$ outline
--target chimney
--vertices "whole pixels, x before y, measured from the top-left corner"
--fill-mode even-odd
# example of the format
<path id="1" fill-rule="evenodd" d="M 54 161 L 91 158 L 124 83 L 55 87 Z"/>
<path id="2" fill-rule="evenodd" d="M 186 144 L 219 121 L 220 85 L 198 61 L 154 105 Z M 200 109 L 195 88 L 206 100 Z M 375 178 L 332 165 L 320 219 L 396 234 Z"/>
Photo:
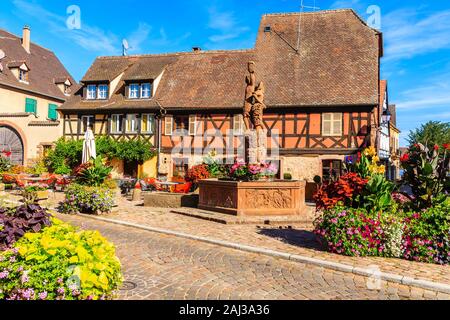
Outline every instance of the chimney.
<path id="1" fill-rule="evenodd" d="M 199 47 L 193 47 L 193 52 L 200 52 L 201 50 L 201 48 Z"/>
<path id="2" fill-rule="evenodd" d="M 23 29 L 22 44 L 23 48 L 28 52 L 26 53 L 30 53 L 30 27 L 28 26 L 24 26 Z"/>

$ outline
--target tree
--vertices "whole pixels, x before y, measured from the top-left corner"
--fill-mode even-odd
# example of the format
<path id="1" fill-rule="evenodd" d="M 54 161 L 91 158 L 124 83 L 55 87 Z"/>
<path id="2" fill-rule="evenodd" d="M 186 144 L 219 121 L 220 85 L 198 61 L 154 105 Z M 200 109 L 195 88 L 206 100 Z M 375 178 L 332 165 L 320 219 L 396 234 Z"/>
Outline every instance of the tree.
<path id="1" fill-rule="evenodd" d="M 407 140 L 410 145 L 411 146 L 417 143 L 421 143 L 430 147 L 436 145 L 442 146 L 443 144 L 450 143 L 450 122 L 429 121 L 425 124 L 423 124 L 418 128 L 410 132 Z"/>

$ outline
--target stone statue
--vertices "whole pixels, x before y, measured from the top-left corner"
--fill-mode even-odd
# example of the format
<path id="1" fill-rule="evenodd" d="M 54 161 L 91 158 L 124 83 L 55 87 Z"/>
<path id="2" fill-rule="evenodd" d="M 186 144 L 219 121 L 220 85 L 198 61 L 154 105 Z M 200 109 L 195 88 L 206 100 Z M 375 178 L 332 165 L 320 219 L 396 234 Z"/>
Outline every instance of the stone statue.
<path id="1" fill-rule="evenodd" d="M 251 61 L 251 62 L 248 63 L 248 67 L 249 75 L 246 76 L 245 81 L 246 82 L 245 97 L 243 115 L 245 125 L 247 130 L 250 130 L 250 120 L 253 103 L 253 95 L 255 90 L 256 82 L 256 77 L 254 67 L 255 63 Z"/>
<path id="2" fill-rule="evenodd" d="M 265 87 L 262 81 L 256 86 L 255 64 L 252 60 L 248 64 L 248 69 L 249 75 L 247 75 L 245 79 L 246 85 L 244 106 L 243 115 L 244 121 L 246 128 L 246 139 L 248 147 L 246 150 L 246 163 L 260 163 L 264 162 L 267 154 L 266 145 L 266 140 L 267 136 L 264 129 L 263 118 L 263 113 L 266 106 L 264 102 Z"/>

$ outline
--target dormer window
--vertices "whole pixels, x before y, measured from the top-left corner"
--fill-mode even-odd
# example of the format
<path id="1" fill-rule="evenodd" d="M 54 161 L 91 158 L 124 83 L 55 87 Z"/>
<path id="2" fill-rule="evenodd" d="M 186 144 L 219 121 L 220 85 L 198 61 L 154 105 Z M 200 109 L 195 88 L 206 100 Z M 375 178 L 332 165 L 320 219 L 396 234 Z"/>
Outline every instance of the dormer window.
<path id="1" fill-rule="evenodd" d="M 99 85 L 98 88 L 98 99 L 107 99 L 108 97 L 108 86 L 106 85 Z"/>
<path id="2" fill-rule="evenodd" d="M 20 69 L 19 70 L 19 81 L 24 82 L 28 82 L 28 71 Z"/>
<path id="3" fill-rule="evenodd" d="M 27 64 L 23 61 L 16 61 L 14 62 L 8 63 L 8 66 L 11 71 L 17 79 L 18 81 L 23 83 L 28 84 L 29 77 L 28 76 L 30 69 Z"/>
<path id="4" fill-rule="evenodd" d="M 146 97 L 147 99 L 151 97 L 151 87 L 150 83 L 146 83 L 141 85 L 141 98 L 145 99 Z"/>
<path id="5" fill-rule="evenodd" d="M 152 87 L 150 83 L 144 83 L 140 84 L 134 83 L 129 85 L 128 94 L 128 98 L 131 99 L 148 99 L 152 97 Z"/>
<path id="6" fill-rule="evenodd" d="M 97 89 L 96 85 L 88 85 L 87 88 L 87 99 L 92 100 L 96 99 L 97 97 Z"/>
<path id="7" fill-rule="evenodd" d="M 131 84 L 129 87 L 129 98 L 132 99 L 138 99 L 140 96 L 140 86 L 137 84 Z"/>
<path id="8" fill-rule="evenodd" d="M 64 84 L 64 94 L 66 95 L 70 95 L 70 85 Z"/>
<path id="9" fill-rule="evenodd" d="M 86 94 L 86 99 L 91 100 L 104 100 L 108 99 L 109 92 L 109 88 L 107 84 L 93 85 L 92 83 L 91 85 L 87 85 Z"/>

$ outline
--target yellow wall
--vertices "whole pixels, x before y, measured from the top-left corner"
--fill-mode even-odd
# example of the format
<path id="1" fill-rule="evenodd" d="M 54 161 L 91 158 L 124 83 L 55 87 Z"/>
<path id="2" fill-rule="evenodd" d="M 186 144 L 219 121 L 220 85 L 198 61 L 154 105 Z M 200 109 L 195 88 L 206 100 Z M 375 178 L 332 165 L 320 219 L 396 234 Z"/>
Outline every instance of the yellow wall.
<path id="1" fill-rule="evenodd" d="M 154 178 L 157 177 L 157 157 L 155 157 L 147 161 L 142 165 L 139 165 L 138 172 L 140 176 L 146 175 L 146 176 Z"/>
<path id="2" fill-rule="evenodd" d="M 60 107 L 61 103 L 54 100 L 47 99 L 31 94 L 27 94 L 17 91 L 0 87 L 0 125 L 9 125 L 18 131 L 23 141 L 24 147 L 24 161 L 36 158 L 39 154 L 39 145 L 42 143 L 52 143 L 62 136 L 62 120 L 59 114 L 59 124 L 56 126 L 28 126 L 31 121 L 46 121 L 48 114 L 48 104 L 51 103 Z M 25 102 L 26 98 L 31 98 L 37 100 L 37 117 L 33 114 L 23 117 L 17 117 L 5 116 L 5 114 L 18 113 L 25 113 Z"/>

